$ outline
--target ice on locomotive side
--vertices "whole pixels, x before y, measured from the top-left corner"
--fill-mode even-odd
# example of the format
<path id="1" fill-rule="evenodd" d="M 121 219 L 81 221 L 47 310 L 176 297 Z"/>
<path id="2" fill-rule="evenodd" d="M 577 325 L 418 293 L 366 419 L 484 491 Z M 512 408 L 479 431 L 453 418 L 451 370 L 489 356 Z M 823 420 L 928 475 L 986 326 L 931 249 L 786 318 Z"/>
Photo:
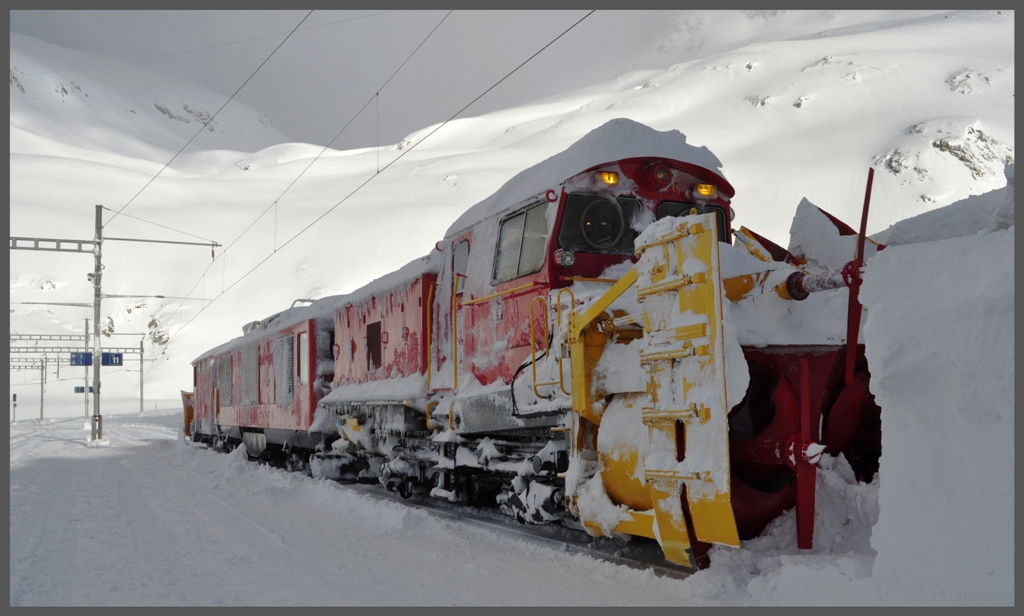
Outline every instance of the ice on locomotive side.
<path id="1" fill-rule="evenodd" d="M 810 547 L 814 506 L 814 468 L 820 453 L 844 454 L 864 481 L 877 472 L 880 438 L 879 410 L 870 394 L 863 347 L 846 344 L 841 332 L 808 332 L 796 343 L 773 343 L 770 333 L 747 334 L 761 304 L 794 302 L 807 296 L 799 282 L 815 279 L 802 260 L 746 229 L 732 232 L 732 185 L 708 166 L 662 156 L 635 156 L 591 166 L 566 178 L 554 176 L 574 161 L 571 150 L 524 172 L 460 218 L 432 253 L 350 294 L 305 302 L 245 328 L 244 335 L 195 359 L 194 439 L 220 446 L 245 446 L 251 456 L 279 459 L 324 478 L 379 482 L 405 496 L 415 494 L 499 508 L 524 523 L 564 523 L 595 535 L 655 538 L 670 562 L 703 567 L 711 544 L 738 545 L 795 505 L 801 547 Z M 723 254 L 747 265 L 740 275 L 723 276 Z M 787 328 L 786 316 L 774 311 L 772 327 Z"/>

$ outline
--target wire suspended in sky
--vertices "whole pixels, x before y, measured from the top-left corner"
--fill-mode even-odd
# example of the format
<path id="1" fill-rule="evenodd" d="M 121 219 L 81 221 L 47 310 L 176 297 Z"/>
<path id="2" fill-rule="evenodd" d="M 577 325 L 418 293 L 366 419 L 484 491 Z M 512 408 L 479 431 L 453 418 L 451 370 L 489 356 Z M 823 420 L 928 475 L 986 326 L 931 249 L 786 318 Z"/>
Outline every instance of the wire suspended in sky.
<path id="1" fill-rule="evenodd" d="M 209 242 L 216 243 L 212 240 L 183 231 L 179 230 L 157 223 L 150 221 L 131 215 L 122 213 L 123 216 L 137 220 L 179 233 L 195 238 Z M 109 211 L 115 211 L 105 206 L 99 206 L 103 209 Z"/>
<path id="2" fill-rule="evenodd" d="M 227 251 L 236 243 L 265 215 L 273 208 L 275 209 L 275 226 L 274 253 L 278 250 L 276 243 L 276 207 L 281 199 L 297 182 L 306 172 L 330 147 L 360 115 L 370 103 L 377 99 L 380 93 L 454 11 L 450 10 L 426 36 L 384 83 L 348 121 L 328 143 L 303 169 L 271 204 L 262 212 L 230 243 L 222 251 L 221 255 L 226 255 Z M 186 296 L 190 298 L 192 293 L 203 280 L 214 263 L 211 262 Z M 168 318 L 168 320 L 174 316 L 184 303 L 179 304 Z"/>
<path id="3" fill-rule="evenodd" d="M 341 205 L 383 172 L 457 117 L 468 108 L 511 76 L 595 12 L 591 10 L 581 18 L 500 79 L 421 139 L 412 144 L 394 159 L 383 167 L 377 174 L 372 175 L 339 201 L 282 244 L 281 249 L 292 242 Z M 260 261 L 244 274 L 230 285 L 225 288 L 207 304 L 174 332 L 175 335 L 190 323 L 218 299 L 279 252 L 275 250 Z M 372 96 L 368 103 L 374 100 Z"/>
<path id="4" fill-rule="evenodd" d="M 195 135 L 186 142 L 170 160 L 126 203 L 118 210 L 115 213 L 103 226 L 108 225 L 142 193 L 192 142 L 214 119 L 238 93 L 256 74 L 294 33 L 298 28 L 313 12 L 311 9 L 303 18 L 270 54 L 209 119 L 203 125 Z"/>

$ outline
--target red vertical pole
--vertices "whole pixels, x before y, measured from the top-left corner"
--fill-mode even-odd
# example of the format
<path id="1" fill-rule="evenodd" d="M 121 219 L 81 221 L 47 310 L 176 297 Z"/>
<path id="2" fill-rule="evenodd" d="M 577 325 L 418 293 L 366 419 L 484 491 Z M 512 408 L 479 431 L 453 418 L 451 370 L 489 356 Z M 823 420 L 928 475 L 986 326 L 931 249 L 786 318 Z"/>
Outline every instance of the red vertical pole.
<path id="1" fill-rule="evenodd" d="M 796 459 L 797 500 L 796 515 L 798 549 L 812 549 L 813 539 L 815 503 L 816 465 L 808 462 L 804 455 L 804 448 L 815 441 L 816 436 L 812 430 L 810 399 L 809 361 L 807 357 L 801 357 L 800 399 L 801 411 L 801 436 L 796 445 L 797 451 L 792 452 Z"/>
<path id="2" fill-rule="evenodd" d="M 846 384 L 850 385 L 854 384 L 854 371 L 862 307 L 859 301 L 859 289 L 861 282 L 859 272 L 864 263 L 864 248 L 866 236 L 866 227 L 874 172 L 873 168 L 869 168 L 867 183 L 857 247 L 857 251 L 853 264 L 853 271 L 849 273 L 849 299 L 847 341 L 847 349 L 845 379 Z"/>

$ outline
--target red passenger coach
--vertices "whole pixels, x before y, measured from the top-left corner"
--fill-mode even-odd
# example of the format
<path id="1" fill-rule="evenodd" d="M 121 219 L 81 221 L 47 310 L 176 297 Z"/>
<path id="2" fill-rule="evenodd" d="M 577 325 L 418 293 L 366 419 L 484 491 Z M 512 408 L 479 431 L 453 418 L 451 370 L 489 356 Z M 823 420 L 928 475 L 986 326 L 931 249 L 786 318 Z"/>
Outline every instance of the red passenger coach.
<path id="1" fill-rule="evenodd" d="M 211 351 L 194 361 L 196 429 L 212 443 L 225 440 L 242 441 L 253 455 L 260 455 L 268 446 L 285 450 L 297 447 L 309 448 L 315 444 L 308 433 L 317 403 L 329 389 L 333 376 L 331 353 L 333 322 L 329 315 L 330 301 L 321 300 L 310 306 L 298 306 L 245 326 L 243 336 Z"/>

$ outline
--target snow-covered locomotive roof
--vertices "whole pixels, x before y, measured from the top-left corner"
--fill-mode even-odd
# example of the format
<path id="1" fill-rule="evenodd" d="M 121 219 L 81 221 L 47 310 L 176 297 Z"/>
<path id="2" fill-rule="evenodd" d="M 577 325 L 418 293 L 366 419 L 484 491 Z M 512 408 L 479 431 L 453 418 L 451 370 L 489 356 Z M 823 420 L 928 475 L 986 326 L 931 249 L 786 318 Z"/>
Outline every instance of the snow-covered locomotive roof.
<path id="1" fill-rule="evenodd" d="M 299 300 L 295 300 L 292 306 L 287 309 L 269 316 L 260 321 L 254 322 L 247 325 L 244 330 L 244 334 L 205 352 L 193 360 L 193 364 L 207 358 L 213 357 L 241 347 L 250 341 L 281 330 L 305 320 L 320 318 L 333 318 L 333 309 L 344 296 L 336 295 L 315 300 L 305 305 L 295 305 Z"/>
<path id="2" fill-rule="evenodd" d="M 440 253 L 433 249 L 428 255 L 414 260 L 397 270 L 384 275 L 348 294 L 335 297 L 336 301 L 334 307 L 338 309 L 348 305 L 354 305 L 367 300 L 374 296 L 379 297 L 393 290 L 402 288 L 419 278 L 428 273 L 438 273 L 441 262 Z"/>
<path id="3" fill-rule="evenodd" d="M 467 210 L 447 230 L 445 237 L 458 233 L 481 221 L 498 215 L 506 207 L 553 188 L 565 180 L 583 171 L 605 163 L 636 157 L 663 157 L 688 163 L 708 169 L 721 176 L 722 162 L 706 147 L 696 147 L 687 143 L 685 135 L 676 130 L 660 131 L 626 118 L 618 118 L 609 121 L 588 133 L 565 150 L 518 173 L 493 194 Z"/>
<path id="4" fill-rule="evenodd" d="M 305 320 L 322 318 L 333 319 L 334 310 L 365 301 L 373 296 L 380 296 L 394 289 L 400 288 L 427 273 L 437 273 L 440 263 L 440 253 L 434 251 L 407 264 L 398 270 L 389 273 L 348 294 L 330 296 L 315 300 L 306 305 L 296 305 L 245 326 L 245 334 L 207 351 L 192 361 L 194 363 L 239 348 L 251 340 L 269 335 Z"/>

